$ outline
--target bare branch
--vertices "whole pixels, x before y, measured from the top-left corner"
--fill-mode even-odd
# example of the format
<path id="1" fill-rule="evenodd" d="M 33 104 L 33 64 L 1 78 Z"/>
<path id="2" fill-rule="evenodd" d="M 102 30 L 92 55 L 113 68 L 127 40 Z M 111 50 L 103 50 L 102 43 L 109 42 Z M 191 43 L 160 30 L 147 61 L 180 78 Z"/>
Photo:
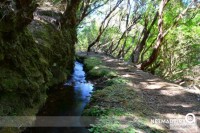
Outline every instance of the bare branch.
<path id="1" fill-rule="evenodd" d="M 112 17 L 108 20 L 108 22 L 104 28 L 104 26 L 106 22 L 106 21 L 116 9 L 121 3 L 123 0 L 118 0 L 116 4 L 115 5 L 105 17 L 103 21 L 102 20 L 101 25 L 99 29 L 99 33 L 96 39 L 90 44 L 89 43 L 88 50 L 86 51 L 90 52 L 92 47 L 98 42 L 99 42 L 100 38 L 105 30 L 107 28 L 110 21 Z"/>

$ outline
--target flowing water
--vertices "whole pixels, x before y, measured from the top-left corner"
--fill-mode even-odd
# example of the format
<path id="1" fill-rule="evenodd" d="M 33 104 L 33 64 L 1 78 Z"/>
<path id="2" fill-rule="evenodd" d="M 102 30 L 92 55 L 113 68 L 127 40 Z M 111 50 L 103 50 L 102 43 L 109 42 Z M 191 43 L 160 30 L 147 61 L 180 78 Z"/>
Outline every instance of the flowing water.
<path id="1" fill-rule="evenodd" d="M 63 119 L 67 119 L 64 121 L 68 121 L 68 118 L 65 116 L 76 116 L 76 120 L 72 120 L 78 125 L 73 127 L 68 127 L 66 124 L 66 127 L 32 127 L 27 129 L 24 133 L 88 133 L 88 130 L 82 126 L 79 117 L 82 113 L 86 105 L 89 101 L 93 90 L 93 85 L 90 83 L 86 81 L 86 75 L 83 69 L 83 64 L 79 63 L 80 62 L 75 62 L 74 71 L 72 76 L 71 79 L 66 82 L 62 88 L 52 90 L 48 96 L 47 100 L 45 104 L 42 109 L 41 109 L 37 115 L 38 116 L 59 116 L 62 120 L 63 115 Z M 35 123 L 37 124 L 37 118 Z"/>

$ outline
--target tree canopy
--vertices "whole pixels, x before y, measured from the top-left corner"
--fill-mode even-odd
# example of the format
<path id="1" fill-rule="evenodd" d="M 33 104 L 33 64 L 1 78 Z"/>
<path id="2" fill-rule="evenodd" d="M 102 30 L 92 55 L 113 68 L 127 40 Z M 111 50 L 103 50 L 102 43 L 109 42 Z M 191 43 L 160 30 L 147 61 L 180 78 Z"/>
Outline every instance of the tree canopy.
<path id="1" fill-rule="evenodd" d="M 105 3 L 96 9 L 84 19 L 82 23 L 80 23 L 78 36 L 79 40 L 77 46 L 77 51 L 87 51 L 102 52 L 113 56 L 117 58 L 120 58 L 133 63 L 139 67 L 140 69 L 148 71 L 154 74 L 158 74 L 169 79 L 176 79 L 187 75 L 184 71 L 190 69 L 200 64 L 200 47 L 199 40 L 200 36 L 199 23 L 200 16 L 199 12 L 200 8 L 200 1 L 190 0 L 160 0 L 162 1 L 154 0 L 144 0 L 140 1 L 132 0 L 116 0 L 114 1 L 105 1 Z"/>

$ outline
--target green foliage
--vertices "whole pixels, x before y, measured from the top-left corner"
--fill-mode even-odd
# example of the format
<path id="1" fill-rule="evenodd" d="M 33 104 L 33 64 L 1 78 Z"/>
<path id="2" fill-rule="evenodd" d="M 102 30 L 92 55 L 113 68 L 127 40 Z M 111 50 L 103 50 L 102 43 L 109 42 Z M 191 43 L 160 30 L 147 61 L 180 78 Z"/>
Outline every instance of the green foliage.
<path id="1" fill-rule="evenodd" d="M 102 62 L 99 58 L 95 57 L 88 57 L 90 58 L 86 58 L 84 61 L 84 63 L 86 71 L 88 71 L 89 77 L 93 78 L 102 77 L 113 77 L 117 76 L 117 73 L 114 71 L 103 65 L 102 66 Z"/>
<path id="2" fill-rule="evenodd" d="M 128 132 L 132 133 L 141 131 L 144 132 L 156 132 L 160 133 L 164 132 L 163 130 L 152 127 L 151 126 L 153 125 L 149 125 L 148 121 L 149 121 L 144 114 L 152 114 L 151 110 L 147 108 L 148 107 L 143 104 L 143 99 L 142 98 L 137 96 L 137 92 L 132 87 L 124 85 L 124 83 L 119 83 L 107 86 L 106 86 L 101 90 L 99 90 L 95 91 L 93 95 L 90 103 L 84 111 L 83 115 L 86 116 L 98 116 L 96 123 L 92 124 L 91 123 L 91 128 L 89 130 L 90 132 L 95 133 L 101 132 L 114 133 L 112 132 L 121 133 L 128 133 Z M 122 81 L 126 81 L 126 79 L 121 78 L 117 78 Z"/>
<path id="3" fill-rule="evenodd" d="M 92 25 L 84 25 L 84 28 L 79 29 L 78 34 L 78 43 L 76 47 L 76 51 L 86 51 L 89 44 L 93 42 L 96 37 L 98 33 L 99 26 L 98 26 L 96 21 L 92 21 L 91 24 Z"/>
<path id="4" fill-rule="evenodd" d="M 109 80 L 106 81 L 106 85 L 117 85 L 115 84 L 126 85 L 129 81 L 128 80 L 120 77 L 116 77 L 118 78 L 113 78 Z"/>
<path id="5" fill-rule="evenodd" d="M 187 2 L 172 0 L 173 1 L 168 2 L 164 9 L 163 16 L 163 32 L 170 30 L 163 40 L 162 47 L 157 55 L 159 55 L 157 59 L 149 68 L 151 72 L 164 77 L 168 79 L 173 80 L 183 77 L 185 69 L 192 69 L 192 67 L 200 63 L 199 59 L 200 55 L 199 34 L 200 36 L 199 22 L 200 16 L 199 12 L 199 8 L 194 6 L 187 11 L 175 25 L 174 25 L 176 19 L 181 12 L 186 9 L 189 3 Z M 103 34 L 102 35 L 99 42 L 94 45 L 93 51 L 104 52 L 111 55 L 116 57 L 122 48 L 126 38 L 126 42 L 124 50 L 130 49 L 124 57 L 124 60 L 130 61 L 132 53 L 143 37 L 143 31 L 145 25 L 146 27 L 146 31 L 150 27 L 160 3 L 161 2 L 157 0 L 155 1 L 143 1 L 139 2 L 135 1 L 135 5 L 132 7 L 131 12 L 137 8 L 139 9 L 135 12 L 130 14 L 130 18 L 137 16 L 141 16 L 141 17 L 127 34 L 127 38 L 123 37 L 118 46 L 118 42 L 123 32 L 125 27 L 126 17 L 126 10 L 122 8 L 127 4 L 125 2 L 116 15 L 117 19 L 113 18 Z M 106 14 L 103 11 L 106 9 L 100 9 L 101 12 L 96 14 L 88 19 L 88 23 L 83 23 L 79 31 L 79 42 L 77 46 L 77 50 L 87 50 L 87 46 L 96 39 L 95 37 L 97 36 L 99 27 L 98 21 L 102 19 L 101 16 Z M 140 58 L 138 64 L 150 58 L 150 56 L 156 44 L 156 39 L 158 35 L 158 27 L 157 22 L 155 22 L 145 43 L 144 49 L 139 55 Z M 114 47 L 116 49 L 113 53 Z M 173 24 L 173 28 L 169 29 L 172 26 Z M 115 23 L 115 25 L 112 24 Z"/>
<path id="6" fill-rule="evenodd" d="M 108 115 L 109 111 L 109 110 L 102 108 L 101 108 L 98 106 L 94 106 L 94 107 L 87 109 L 85 109 L 83 115 L 86 116 L 101 116 Z"/>
<path id="7" fill-rule="evenodd" d="M 113 70 L 112 70 L 105 66 L 99 65 L 97 66 L 95 66 L 92 70 L 91 69 L 88 73 L 90 77 L 96 77 L 94 78 L 101 77 L 116 77 L 117 75 L 117 73 Z"/>
<path id="8" fill-rule="evenodd" d="M 96 66 L 98 66 L 102 64 L 102 62 L 99 58 L 95 57 L 88 57 L 90 58 L 86 58 L 84 61 L 86 71 L 88 71 L 92 69 Z"/>
<path id="9" fill-rule="evenodd" d="M 137 119 L 137 122 L 133 122 L 135 121 L 133 117 L 132 119 L 131 116 L 127 115 L 126 115 L 121 118 L 123 119 L 123 117 L 126 117 L 127 120 L 122 120 L 120 122 L 120 117 L 112 116 L 105 116 L 101 117 L 97 124 L 91 124 L 92 128 L 88 130 L 93 133 L 100 133 L 104 132 L 109 133 L 135 133 L 139 132 L 152 133 L 166 133 L 166 131 L 159 129 L 151 127 L 147 124 L 148 122 L 148 120 L 142 119 L 143 118 Z M 128 121 L 128 119 L 132 120 L 133 121 Z"/>
<path id="10" fill-rule="evenodd" d="M 62 1 L 60 0 L 52 0 L 53 3 L 56 4 L 60 3 Z"/>
<path id="11" fill-rule="evenodd" d="M 115 122 L 114 124 L 113 122 L 113 124 L 106 127 L 104 126 L 103 128 L 101 124 L 97 125 L 92 125 L 91 124 L 92 128 L 88 130 L 92 133 L 99 133 L 103 132 L 108 133 L 114 133 L 112 132 L 117 133 L 135 133 L 136 132 L 134 128 L 130 127 L 126 128 L 122 129 L 124 128 L 119 128 L 120 124 Z"/>
<path id="12" fill-rule="evenodd" d="M 199 64 L 200 50 L 199 40 L 200 30 L 199 26 L 197 24 L 197 19 L 199 19 L 199 15 L 197 14 L 194 18 L 188 21 L 186 17 L 190 17 L 190 15 L 185 17 L 182 21 L 183 24 L 172 30 L 171 31 L 166 38 L 166 43 L 165 41 L 161 51 L 161 55 L 159 59 L 162 63 L 158 70 L 157 69 L 157 74 L 161 75 L 166 78 L 172 80 L 176 80 L 184 77 L 185 76 L 190 76 L 185 72 L 188 70 L 193 70 L 193 67 Z"/>

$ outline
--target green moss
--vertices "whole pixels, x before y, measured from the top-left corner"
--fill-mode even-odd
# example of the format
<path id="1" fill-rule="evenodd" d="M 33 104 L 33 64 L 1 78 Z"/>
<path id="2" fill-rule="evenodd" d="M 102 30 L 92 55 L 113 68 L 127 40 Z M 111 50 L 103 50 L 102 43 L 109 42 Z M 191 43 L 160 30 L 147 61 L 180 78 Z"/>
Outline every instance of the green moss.
<path id="1" fill-rule="evenodd" d="M 97 57 L 89 57 L 84 59 L 84 63 L 86 71 L 88 71 L 88 74 L 90 78 L 106 77 L 110 78 L 115 77 L 117 76 L 117 72 L 112 70 L 108 67 L 104 66 L 101 60 L 102 59 L 100 59 Z"/>
<path id="2" fill-rule="evenodd" d="M 88 71 L 94 68 L 95 67 L 100 66 L 98 65 L 102 65 L 102 62 L 99 58 L 95 57 L 88 57 L 90 58 L 86 58 L 84 61 L 86 71 Z"/>
<path id="3" fill-rule="evenodd" d="M 21 106 L 21 104 L 17 102 L 23 102 L 23 101 L 19 99 L 19 96 L 15 96 L 7 97 L 8 98 L 4 97 L 2 98 L 6 105 L 6 106 L 2 104 L 1 105 L 0 112 L 2 111 L 6 112 L 7 111 L 11 112 L 11 109 L 14 109 L 10 107 L 10 106 L 14 107 L 19 110 L 13 110 L 11 114 L 8 115 L 15 116 L 15 115 L 26 116 L 32 116 L 37 113 L 38 113 L 38 109 L 42 107 L 41 106 L 45 103 L 47 96 L 46 94 L 41 94 L 43 95 L 39 95 L 41 96 L 40 101 L 31 108 L 24 108 L 24 106 Z M 20 133 L 25 129 L 22 127 L 5 127 L 0 130 L 0 133 Z M 10 99 L 6 99 L 9 98 L 13 99 L 13 104 L 15 105 L 13 105 L 7 106 L 9 105 L 5 102 L 9 100 Z M 30 117 L 30 122 L 34 122 L 32 118 Z M 20 121 L 18 122 L 24 123 L 24 120 Z M 6 113 L 2 113 L 0 114 L 4 114 Z M 17 99 L 19 100 L 16 100 Z M 27 122 L 27 119 L 26 120 Z"/>
<path id="4" fill-rule="evenodd" d="M 101 90 L 96 91 L 93 96 L 95 100 L 96 99 L 100 100 L 104 103 L 110 106 L 112 106 L 116 104 L 116 106 L 120 106 L 118 105 L 123 104 L 126 109 L 128 106 L 130 109 L 132 105 L 128 104 L 130 103 L 129 99 L 130 100 L 137 98 L 135 96 L 136 92 L 130 87 L 122 85 L 116 84 L 117 85 L 108 86 Z M 108 103 L 108 104 L 106 103 L 107 101 Z M 102 98 L 104 99 L 101 99 Z"/>
<path id="5" fill-rule="evenodd" d="M 106 85 L 109 85 L 107 86 L 112 85 L 118 84 L 121 85 L 125 85 L 130 82 L 129 81 L 129 80 L 119 77 L 115 77 L 117 78 L 113 78 L 106 81 Z"/>
<path id="6" fill-rule="evenodd" d="M 18 128 L 16 128 L 12 127 L 14 128 L 7 127 L 5 129 L 4 127 L 1 131 L 0 129 L 0 133 L 20 133 L 22 131 Z"/>
<path id="7" fill-rule="evenodd" d="M 108 133 L 135 133 L 139 132 L 152 133 L 165 133 L 167 132 L 163 130 L 155 127 L 151 127 L 148 123 L 149 121 L 146 119 L 141 118 L 132 116 L 131 114 L 124 114 L 124 115 L 120 117 L 121 116 L 104 116 L 100 117 L 99 121 L 95 124 L 90 125 L 92 126 L 92 128 L 88 130 L 93 133 L 105 132 Z"/>
<path id="8" fill-rule="evenodd" d="M 4 60 L 4 55 L 0 50 L 0 61 L 3 60 Z"/>
<path id="9" fill-rule="evenodd" d="M 46 90 L 51 87 L 61 83 L 66 80 L 70 73 L 73 67 L 74 55 L 74 45 L 76 41 L 76 26 L 66 26 L 66 29 L 62 31 L 56 29 L 53 25 L 46 22 L 38 21 L 33 20 L 28 26 L 20 30 L 16 30 L 16 24 L 13 25 L 15 17 L 10 19 L 9 20 L 9 16 L 6 22 L 11 21 L 11 23 L 6 24 L 5 21 L 0 21 L 0 31 L 2 31 L 0 34 L 0 116 L 13 115 L 18 115 L 25 116 L 30 115 L 32 116 L 36 114 L 41 106 L 45 101 L 46 94 Z M 0 132 L 7 133 L 20 132 L 21 128 L 0 128 Z M 54 13 L 55 17 L 59 17 L 60 14 Z M 49 12 L 45 12 L 44 15 L 49 15 Z"/>
<path id="10" fill-rule="evenodd" d="M 108 115 L 109 111 L 108 109 L 101 108 L 98 106 L 94 106 L 88 109 L 85 109 L 83 115 L 86 116 L 101 116 Z"/>
<path id="11" fill-rule="evenodd" d="M 51 70 L 52 73 L 54 78 L 53 77 L 52 84 L 58 84 L 67 80 L 67 75 L 66 71 L 63 70 L 56 67 L 53 67 Z"/>
<path id="12" fill-rule="evenodd" d="M 89 74 L 90 77 L 116 77 L 117 76 L 117 72 L 112 70 L 109 68 L 105 66 L 99 65 L 100 66 L 96 66 L 91 70 L 90 70 L 88 74 Z"/>
<path id="13" fill-rule="evenodd" d="M 21 75 L 20 75 L 15 71 L 13 71 L 9 69 L 4 67 L 0 67 L 1 72 L 0 73 L 0 89 L 1 89 L 0 91 L 9 91 L 9 92 L 14 90 L 14 89 L 18 88 L 19 85 L 21 81 L 21 77 L 22 79 Z"/>
<path id="14" fill-rule="evenodd" d="M 118 77 L 109 80 L 106 82 L 106 86 L 103 89 L 95 91 L 92 96 L 90 104 L 88 105 L 84 111 L 83 115 L 96 116 L 98 116 L 98 120 L 94 124 L 90 125 L 93 127 L 89 129 L 89 131 L 95 133 L 101 132 L 114 133 L 112 132 L 119 133 L 125 133 L 132 132 L 130 133 L 139 132 L 151 132 L 160 133 L 165 132 L 165 131 L 159 128 L 149 124 L 149 119 L 145 116 L 151 116 L 153 113 L 151 109 L 147 108 L 143 101 L 143 100 L 139 95 L 137 91 L 132 87 L 127 85 L 129 81 L 123 78 Z"/>
<path id="15" fill-rule="evenodd" d="M 0 107 L 1 105 L 0 115 L 9 115 L 13 114 L 17 115 L 25 110 L 30 108 L 34 108 L 36 104 L 41 103 L 42 95 L 46 94 L 46 90 L 50 87 L 65 82 L 73 66 L 74 57 L 74 53 L 72 49 L 74 48 L 73 42 L 70 35 L 73 34 L 68 31 L 63 32 L 56 29 L 50 24 L 35 21 L 30 25 L 22 31 L 18 33 L 13 40 L 8 41 L 0 40 L 0 71 Z M 70 38 L 66 38 L 62 33 L 67 33 Z M 75 32 L 77 30 L 73 29 L 71 30 Z"/>

